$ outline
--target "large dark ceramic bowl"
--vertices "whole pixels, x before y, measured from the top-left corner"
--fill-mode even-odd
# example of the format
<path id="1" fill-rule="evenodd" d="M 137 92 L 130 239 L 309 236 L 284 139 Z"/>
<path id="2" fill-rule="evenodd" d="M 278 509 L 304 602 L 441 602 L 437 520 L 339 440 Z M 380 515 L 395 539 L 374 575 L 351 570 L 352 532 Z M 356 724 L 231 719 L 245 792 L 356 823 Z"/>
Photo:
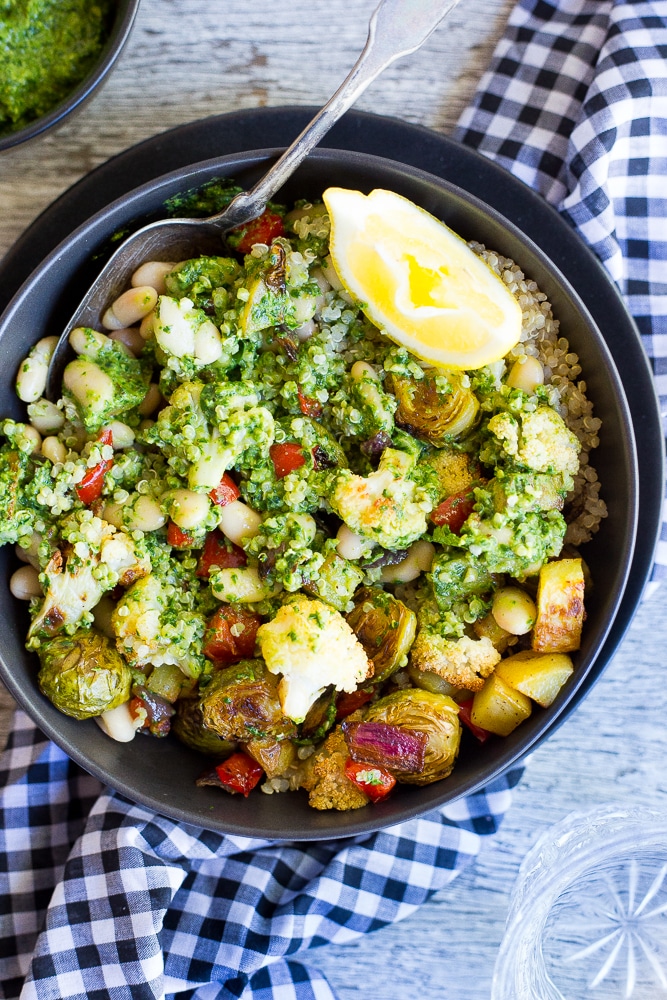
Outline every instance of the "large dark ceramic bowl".
<path id="1" fill-rule="evenodd" d="M 576 655 L 576 673 L 550 710 L 538 709 L 507 739 L 494 738 L 480 746 L 465 732 L 458 763 L 450 779 L 422 788 L 402 786 L 387 802 L 349 813 L 322 813 L 309 809 L 304 792 L 267 796 L 258 792 L 246 799 L 193 785 L 203 760 L 170 737 L 162 740 L 139 737 L 129 744 L 118 744 L 105 737 L 93 721 L 78 722 L 60 714 L 41 694 L 36 685 L 37 660 L 22 647 L 28 623 L 25 606 L 14 600 L 5 586 L 0 592 L 0 670 L 6 685 L 42 729 L 83 767 L 130 798 L 177 820 L 240 835 L 305 840 L 355 835 L 405 820 L 481 787 L 536 745 L 580 697 L 620 606 L 632 559 L 637 518 L 638 485 L 634 436 L 623 387 L 605 341 L 577 293 L 535 244 L 495 211 L 461 189 L 411 167 L 369 155 L 338 150 L 318 150 L 307 160 L 281 194 L 284 198 L 315 197 L 331 184 L 367 190 L 380 186 L 397 191 L 439 217 L 468 240 L 474 238 L 516 260 L 547 294 L 574 351 L 579 354 L 590 396 L 603 423 L 600 448 L 593 454 L 610 514 L 584 552 L 595 583 L 587 602 L 587 617 L 582 648 Z M 4 361 L 0 375 L 0 413 L 18 418 L 23 414 L 14 392 L 14 374 L 30 343 L 63 327 L 97 268 L 112 233 L 160 213 L 164 200 L 184 188 L 197 186 L 215 176 L 231 176 L 249 187 L 262 173 L 276 152 L 261 151 L 209 160 L 161 177 L 126 195 L 91 218 L 45 259 L 12 300 L 0 321 L 0 349 Z M 0 552 L 2 578 L 8 579 L 15 565 L 10 547 Z"/>
<path id="2" fill-rule="evenodd" d="M 129 36 L 139 5 L 140 0 L 116 0 L 115 8 L 107 39 L 95 63 L 86 76 L 65 98 L 48 112 L 21 128 L 0 135 L 0 152 L 23 143 L 62 123 L 65 118 L 82 105 L 105 80 L 119 56 Z"/>

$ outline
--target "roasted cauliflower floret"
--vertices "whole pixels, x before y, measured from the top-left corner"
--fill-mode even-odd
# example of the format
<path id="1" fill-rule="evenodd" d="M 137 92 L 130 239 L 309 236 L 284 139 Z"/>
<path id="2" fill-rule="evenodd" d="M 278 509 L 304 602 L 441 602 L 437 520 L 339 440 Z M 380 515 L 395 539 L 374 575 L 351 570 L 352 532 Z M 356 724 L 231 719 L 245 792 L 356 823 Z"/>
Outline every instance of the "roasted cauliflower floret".
<path id="1" fill-rule="evenodd" d="M 103 519 L 95 517 L 88 511 L 76 511 L 68 517 L 63 527 L 63 547 L 55 550 L 42 575 L 42 584 L 45 590 L 45 598 L 31 626 L 29 638 L 40 634 L 53 635 L 62 626 L 75 624 L 98 604 L 103 594 L 118 584 L 126 585 L 150 572 L 151 564 L 147 552 L 139 550 L 139 545 L 124 530 L 118 530 Z"/>
<path id="2" fill-rule="evenodd" d="M 118 650 L 132 666 L 173 664 L 179 667 L 187 677 L 197 678 L 207 664 L 201 652 L 206 623 L 202 614 L 180 607 L 174 587 L 165 586 L 156 575 L 151 574 L 135 582 L 118 603 L 112 617 L 112 624 L 117 640 Z"/>
<path id="3" fill-rule="evenodd" d="M 348 470 L 341 470 L 337 475 L 334 488 L 329 500 L 333 509 L 353 531 L 387 549 L 403 549 L 421 537 L 427 528 L 427 516 L 433 508 L 433 500 L 424 489 L 410 477 L 414 464 L 414 457 L 395 449 L 387 448 L 382 454 L 378 469 L 367 477 L 357 475 Z"/>
<path id="4" fill-rule="evenodd" d="M 455 688 L 476 691 L 483 687 L 484 679 L 492 673 L 501 656 L 488 638 L 474 640 L 465 635 L 453 641 L 425 629 L 418 634 L 411 651 L 411 666 L 415 669 L 436 674 L 445 680 Z"/>
<path id="5" fill-rule="evenodd" d="M 370 800 L 363 791 L 345 775 L 345 764 L 349 754 L 342 730 L 338 727 L 327 738 L 320 748 L 305 761 L 299 785 L 309 792 L 309 806 L 319 810 L 333 809 L 343 811 L 364 807 Z"/>
<path id="6" fill-rule="evenodd" d="M 301 595 L 296 595 L 280 608 L 275 618 L 258 629 L 257 640 L 269 671 L 282 676 L 279 686 L 279 694 L 284 714 L 296 722 L 301 722 L 316 699 L 331 684 L 339 691 L 352 692 L 372 671 L 372 665 L 349 625 L 340 613 L 318 600 L 313 600 Z"/>
<path id="7" fill-rule="evenodd" d="M 170 397 L 170 405 L 161 410 L 156 421 L 144 434 L 142 439 L 145 443 L 158 446 L 164 453 L 170 466 L 187 481 L 190 489 L 207 491 L 218 485 L 225 471 L 242 461 L 253 463 L 261 455 L 266 455 L 274 437 L 274 420 L 268 408 L 257 405 L 260 397 L 252 385 L 243 382 L 205 385 L 199 381 L 194 380 L 180 384 Z"/>
<path id="8" fill-rule="evenodd" d="M 549 406 L 543 405 L 530 412 L 522 412 L 517 416 L 504 412 L 495 415 L 488 421 L 488 428 L 500 450 L 500 457 L 510 464 L 544 473 L 574 475 L 578 472 L 580 444 L 575 434 L 568 429 L 561 416 Z"/>

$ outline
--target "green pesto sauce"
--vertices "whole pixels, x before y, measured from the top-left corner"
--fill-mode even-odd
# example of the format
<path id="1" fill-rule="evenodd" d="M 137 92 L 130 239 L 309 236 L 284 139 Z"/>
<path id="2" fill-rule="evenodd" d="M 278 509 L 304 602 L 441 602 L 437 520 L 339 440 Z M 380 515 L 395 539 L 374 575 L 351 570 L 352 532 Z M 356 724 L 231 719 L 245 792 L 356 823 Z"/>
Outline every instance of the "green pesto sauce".
<path id="1" fill-rule="evenodd" d="M 0 134 L 18 130 L 53 109 L 86 77 L 97 59 L 108 36 L 114 8 L 113 0 L 98 0 L 93 5 L 85 0 L 0 0 Z"/>

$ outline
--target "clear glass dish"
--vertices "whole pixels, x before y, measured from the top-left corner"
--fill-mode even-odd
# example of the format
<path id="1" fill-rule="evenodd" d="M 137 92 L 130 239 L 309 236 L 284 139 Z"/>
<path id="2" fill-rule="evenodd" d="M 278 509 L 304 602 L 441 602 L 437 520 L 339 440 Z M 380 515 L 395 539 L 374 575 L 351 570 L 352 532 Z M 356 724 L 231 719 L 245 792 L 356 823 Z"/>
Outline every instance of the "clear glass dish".
<path id="1" fill-rule="evenodd" d="M 507 926 L 495 966 L 491 1000 L 654 1000 L 667 994 L 667 812 L 638 807 L 605 806 L 582 814 L 571 814 L 542 836 L 523 861 L 511 899 Z"/>

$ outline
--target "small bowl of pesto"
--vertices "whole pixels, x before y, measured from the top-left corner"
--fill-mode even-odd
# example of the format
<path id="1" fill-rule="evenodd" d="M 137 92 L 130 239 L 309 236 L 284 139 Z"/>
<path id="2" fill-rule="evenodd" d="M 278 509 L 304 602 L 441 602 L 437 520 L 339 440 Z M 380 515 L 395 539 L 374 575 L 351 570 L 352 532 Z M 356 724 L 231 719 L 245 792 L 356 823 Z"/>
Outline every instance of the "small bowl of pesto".
<path id="1" fill-rule="evenodd" d="M 140 0 L 97 0 L 92 5 L 84 0 L 28 0 L 27 4 L 11 1 L 0 6 L 0 51 L 6 54 L 0 62 L 0 151 L 14 147 L 42 133 L 60 122 L 87 99 L 106 77 L 115 63 L 129 35 Z"/>

